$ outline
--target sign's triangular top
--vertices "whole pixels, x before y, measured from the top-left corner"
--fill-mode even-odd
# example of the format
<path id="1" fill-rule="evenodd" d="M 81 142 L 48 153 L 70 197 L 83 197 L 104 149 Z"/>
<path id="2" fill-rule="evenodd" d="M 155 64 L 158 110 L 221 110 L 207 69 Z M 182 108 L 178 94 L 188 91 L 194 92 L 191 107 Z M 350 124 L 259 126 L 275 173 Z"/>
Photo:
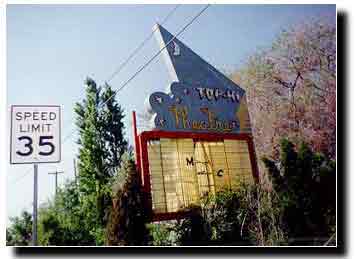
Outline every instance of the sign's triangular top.
<path id="1" fill-rule="evenodd" d="M 243 96 L 245 91 L 219 71 L 202 58 L 169 32 L 165 28 L 158 24 L 155 24 L 154 30 L 161 50 L 167 45 L 167 48 L 163 50 L 163 55 L 171 76 L 172 80 L 177 82 L 188 83 L 192 85 L 203 85 L 207 87 L 213 87 L 220 86 L 237 91 Z"/>
<path id="2" fill-rule="evenodd" d="M 149 97 L 150 109 L 156 114 L 154 118 L 155 128 L 168 131 L 189 131 L 212 132 L 229 132 L 234 133 L 251 132 L 250 123 L 247 106 L 245 91 L 203 59 L 159 24 L 155 24 L 154 30 L 173 81 L 170 87 L 170 93 L 155 92 Z"/>

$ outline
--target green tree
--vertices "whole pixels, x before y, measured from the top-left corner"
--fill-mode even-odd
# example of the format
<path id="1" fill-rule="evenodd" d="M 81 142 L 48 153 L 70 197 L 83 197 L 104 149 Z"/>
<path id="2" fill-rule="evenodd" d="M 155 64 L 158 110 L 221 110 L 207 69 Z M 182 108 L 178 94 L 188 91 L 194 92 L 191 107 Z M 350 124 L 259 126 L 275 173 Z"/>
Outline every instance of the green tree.
<path id="1" fill-rule="evenodd" d="M 108 154 L 106 158 L 106 162 L 111 170 L 113 170 L 112 174 L 116 172 L 117 167 L 121 164 L 123 155 L 127 149 L 127 142 L 124 138 L 123 132 L 124 126 L 123 121 L 124 115 L 122 109 L 115 99 L 115 93 L 107 83 L 103 87 L 104 90 L 101 96 L 101 102 L 105 103 L 102 108 L 102 112 L 103 130 L 105 145 Z"/>
<path id="2" fill-rule="evenodd" d="M 42 204 L 39 211 L 38 236 L 40 245 L 102 245 L 105 241 L 105 231 L 109 213 L 112 205 L 112 192 L 111 187 L 114 181 L 125 181 L 126 177 L 120 177 L 123 171 L 117 174 L 123 155 L 127 149 L 127 143 L 124 138 L 123 111 L 115 99 L 113 90 L 106 84 L 102 87 L 98 87 L 92 79 L 88 78 L 85 82 L 86 86 L 86 94 L 83 101 L 75 105 L 75 112 L 77 116 L 76 124 L 79 130 L 79 172 L 78 179 L 70 181 L 60 188 L 54 199 Z M 7 236 L 8 244 L 19 245 L 27 245 L 31 239 L 32 223 L 30 214 L 25 213 L 20 217 L 11 219 L 13 223 L 7 230 Z M 137 190 L 130 191 L 130 195 L 136 195 Z M 140 225 L 135 224 L 131 229 Z"/>
<path id="3" fill-rule="evenodd" d="M 65 230 L 64 225 L 61 221 L 61 215 L 58 215 L 58 210 L 53 207 L 48 207 L 41 210 L 39 219 L 38 230 L 39 244 L 44 245 L 54 245 L 58 246 L 65 245 L 69 245 L 72 243 L 68 241 L 71 239 L 68 235 L 73 233 Z"/>
<path id="4" fill-rule="evenodd" d="M 314 153 L 306 143 L 301 144 L 297 151 L 294 145 L 284 138 L 281 143 L 281 153 L 279 158 L 275 161 L 265 158 L 262 160 L 266 166 L 273 185 L 273 189 L 277 192 L 280 201 L 278 205 L 282 213 L 285 230 L 291 244 L 323 244 L 333 236 L 335 232 L 336 220 L 336 165 L 334 161 L 319 153 Z"/>
<path id="5" fill-rule="evenodd" d="M 32 235 L 32 216 L 29 212 L 23 211 L 20 217 L 13 217 L 9 219 L 11 223 L 10 227 L 6 229 L 6 234 L 7 245 L 10 246 L 24 246 L 31 245 Z"/>
<path id="6" fill-rule="evenodd" d="M 85 221 L 82 215 L 81 205 L 79 199 L 79 191 L 75 180 L 67 182 L 63 187 L 60 187 L 54 201 L 50 201 L 39 209 L 39 220 L 38 229 L 39 243 L 42 245 L 92 245 L 96 243 L 95 237 L 91 234 L 87 228 L 83 227 Z"/>
<path id="7" fill-rule="evenodd" d="M 122 120 L 124 116 L 123 111 L 115 99 L 111 87 L 107 84 L 103 87 L 98 87 L 92 79 L 88 78 L 85 83 L 86 85 L 86 97 L 81 103 L 77 103 L 75 107 L 75 112 L 77 115 L 77 125 L 79 129 L 79 186 L 80 194 L 81 212 L 84 217 L 84 227 L 90 230 L 90 231 L 97 241 L 97 245 L 104 243 L 104 232 L 108 214 L 111 206 L 111 197 L 110 182 L 115 172 L 121 161 L 121 156 L 127 148 L 127 144 L 123 137 L 124 126 Z"/>
<path id="8" fill-rule="evenodd" d="M 241 183 L 238 190 L 226 190 L 220 191 L 214 195 L 209 195 L 202 199 L 200 207 L 192 208 L 192 213 L 187 218 L 174 222 L 164 222 L 150 227 L 153 245 L 255 245 L 259 246 L 278 245 L 333 245 L 335 241 L 336 221 L 336 169 L 335 161 L 317 152 L 313 152 L 307 144 L 303 143 L 298 149 L 289 141 L 284 139 L 280 145 L 279 157 L 275 160 L 263 158 L 272 186 L 257 184 L 249 185 Z"/>
<path id="9" fill-rule="evenodd" d="M 128 156 L 126 161 L 124 163 L 119 172 L 120 177 L 118 177 L 113 185 L 113 198 L 112 202 L 113 204 L 106 230 L 107 231 L 106 240 L 107 245 L 147 245 L 148 241 L 148 230 L 146 227 L 146 221 L 147 221 L 140 184 L 139 176 L 136 170 L 136 166 L 132 157 Z"/>

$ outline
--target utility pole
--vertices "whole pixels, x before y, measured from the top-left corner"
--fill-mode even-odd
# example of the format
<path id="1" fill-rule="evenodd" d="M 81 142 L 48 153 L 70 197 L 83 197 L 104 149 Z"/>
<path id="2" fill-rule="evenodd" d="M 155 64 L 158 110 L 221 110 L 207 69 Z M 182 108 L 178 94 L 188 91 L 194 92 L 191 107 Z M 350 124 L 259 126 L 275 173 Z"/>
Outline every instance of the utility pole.
<path id="1" fill-rule="evenodd" d="M 63 171 L 57 171 L 53 172 L 49 172 L 48 174 L 49 174 L 55 175 L 55 193 L 57 196 L 58 181 L 58 174 L 63 173 L 65 172 Z"/>

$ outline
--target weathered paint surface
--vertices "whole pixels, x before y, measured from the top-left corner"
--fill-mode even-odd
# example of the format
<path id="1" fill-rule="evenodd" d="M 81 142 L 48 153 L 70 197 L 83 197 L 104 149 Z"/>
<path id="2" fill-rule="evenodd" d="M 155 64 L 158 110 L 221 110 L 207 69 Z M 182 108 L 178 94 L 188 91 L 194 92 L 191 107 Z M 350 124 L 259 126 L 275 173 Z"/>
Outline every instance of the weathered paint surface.
<path id="1" fill-rule="evenodd" d="M 167 48 L 163 52 L 173 82 L 170 86 L 170 93 L 156 92 L 150 96 L 149 101 L 152 110 L 155 115 L 154 122 L 156 129 L 168 131 L 185 131 L 208 132 L 231 133 L 251 132 L 250 122 L 246 100 L 245 91 L 204 60 L 185 45 L 177 39 L 172 40 L 174 36 L 171 34 L 160 25 L 155 25 L 158 26 L 156 33 L 161 48 L 168 44 Z"/>
<path id="2" fill-rule="evenodd" d="M 189 213 L 189 208 L 193 205 L 200 205 L 201 198 L 209 194 L 214 194 L 224 189 L 238 189 L 242 182 L 258 182 L 258 171 L 253 144 L 245 91 L 209 64 L 166 30 L 158 24 L 155 32 L 161 48 L 168 46 L 162 51 L 172 79 L 168 93 L 156 92 L 149 97 L 150 111 L 154 117 L 155 130 L 143 132 L 134 138 L 138 144 L 136 149 L 141 177 L 141 181 L 145 202 L 150 220 L 166 220 L 184 217 Z"/>
<path id="3" fill-rule="evenodd" d="M 237 189 L 241 182 L 253 182 L 252 165 L 248 148 L 248 144 L 246 140 L 233 140 L 229 139 L 218 141 L 194 141 L 188 138 L 161 138 L 161 139 L 148 142 L 149 173 L 151 185 L 152 207 L 154 213 L 171 213 L 184 210 L 191 205 L 199 205 L 200 199 L 209 193 L 213 194 L 222 189 Z"/>

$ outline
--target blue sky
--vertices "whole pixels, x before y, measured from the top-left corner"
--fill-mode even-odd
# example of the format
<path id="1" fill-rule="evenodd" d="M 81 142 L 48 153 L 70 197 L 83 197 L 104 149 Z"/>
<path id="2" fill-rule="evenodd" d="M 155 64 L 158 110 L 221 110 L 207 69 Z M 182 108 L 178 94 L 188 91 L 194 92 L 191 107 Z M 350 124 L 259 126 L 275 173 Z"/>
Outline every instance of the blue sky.
<path id="1" fill-rule="evenodd" d="M 99 85 L 103 84 L 118 67 L 152 30 L 154 24 L 161 21 L 175 5 L 7 5 L 7 95 L 8 107 L 14 104 L 46 104 L 61 105 L 63 118 L 62 133 L 64 137 L 74 130 L 73 104 L 84 97 L 84 81 L 87 76 L 92 77 Z M 286 29 L 290 26 L 320 17 L 335 19 L 335 5 L 213 5 L 178 38 L 194 51 L 218 69 L 231 71 L 242 66 L 249 56 L 261 48 L 269 46 L 282 29 Z M 144 100 L 154 91 L 165 91 L 170 82 L 169 75 L 162 58 L 158 58 L 115 97 L 125 110 L 126 135 L 130 142 L 132 138 L 131 123 L 131 112 L 135 110 L 142 113 Z M 32 197 L 33 177 L 31 165 L 8 165 L 7 178 L 8 216 L 19 215 L 22 209 L 32 210 Z M 39 165 L 39 198 L 42 203 L 54 195 L 54 178 L 47 173 L 56 170 L 62 170 L 66 173 L 59 176 L 59 184 L 63 184 L 66 179 L 73 177 L 73 159 L 78 150 L 74 142 L 77 136 L 73 134 L 62 146 L 62 162 L 58 164 Z M 159 50 L 156 40 L 154 36 L 138 54 L 109 84 L 115 89 L 119 88 L 139 67 Z M 169 31 L 174 34 L 205 6 L 203 5 L 181 5 L 163 26 Z"/>

